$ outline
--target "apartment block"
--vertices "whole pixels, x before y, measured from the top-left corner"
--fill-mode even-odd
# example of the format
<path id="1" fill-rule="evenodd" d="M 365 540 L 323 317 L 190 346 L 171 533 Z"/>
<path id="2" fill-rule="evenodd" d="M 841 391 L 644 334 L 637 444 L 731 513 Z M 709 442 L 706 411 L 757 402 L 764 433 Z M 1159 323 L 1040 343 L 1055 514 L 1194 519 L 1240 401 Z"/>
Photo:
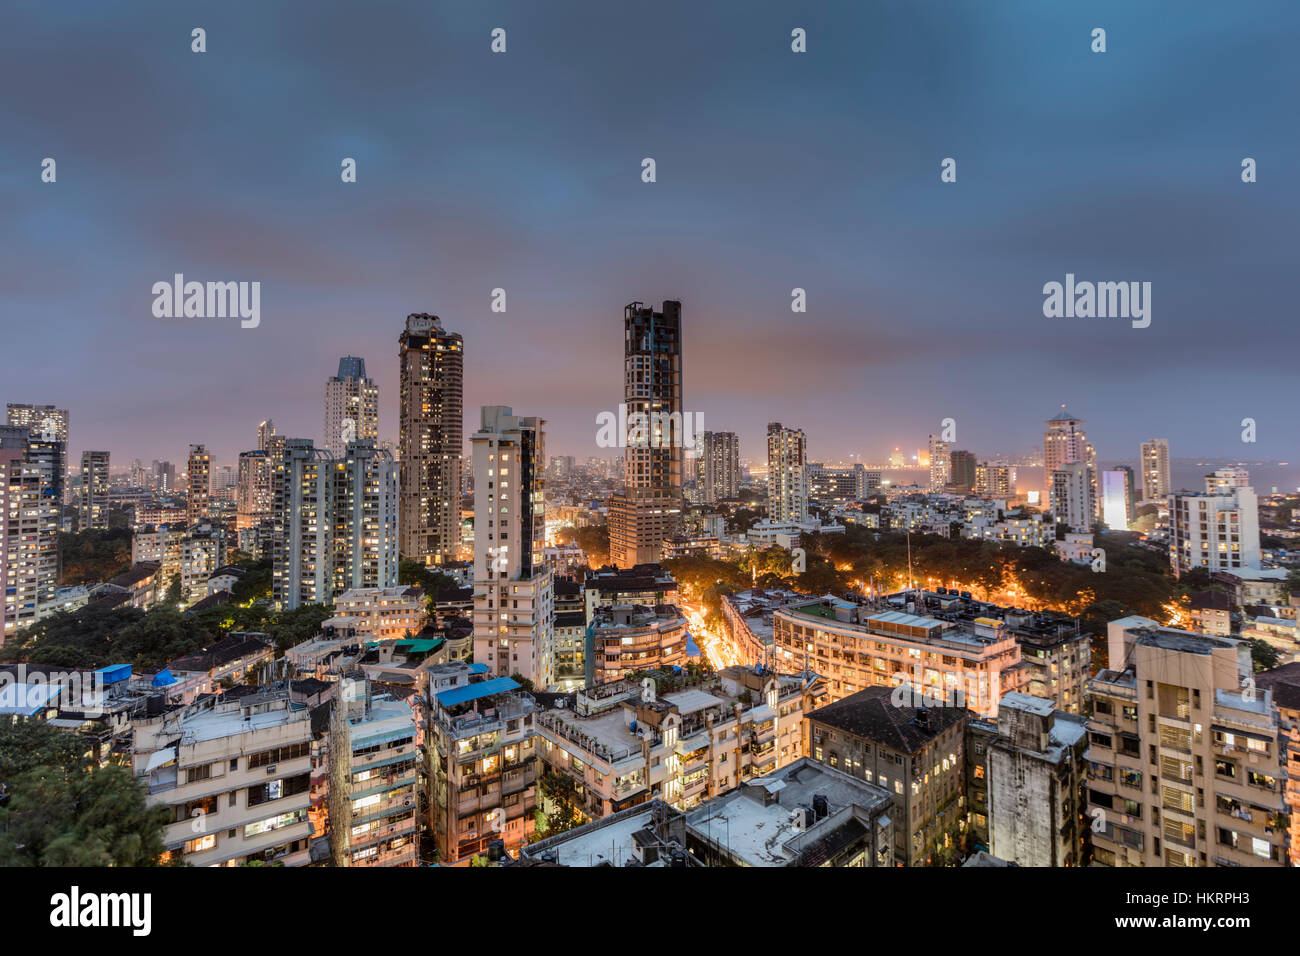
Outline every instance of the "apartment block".
<path id="1" fill-rule="evenodd" d="M 166 805 L 172 820 L 164 829 L 165 861 L 178 860 L 194 866 L 236 866 L 246 862 L 280 862 L 287 866 L 306 865 L 312 833 L 308 818 L 312 735 L 309 709 L 290 700 L 288 691 L 269 691 L 227 701 L 215 696 L 136 722 L 134 731 L 133 772 L 149 788 L 148 803 Z"/>
<path id="2" fill-rule="evenodd" d="M 687 659 L 688 620 L 676 605 L 656 605 L 617 604 L 597 608 L 586 630 L 584 657 L 585 679 L 588 687 L 618 680 L 633 672 L 683 665 Z"/>
<path id="3" fill-rule="evenodd" d="M 817 675 L 782 675 L 734 666 L 716 674 L 697 679 L 665 669 L 638 680 L 615 681 L 578 690 L 570 703 L 541 712 L 535 720 L 544 772 L 564 777 L 580 815 L 590 818 L 602 817 L 657 797 L 684 810 L 802 757 L 801 723 L 804 715 L 822 695 Z"/>
<path id="4" fill-rule="evenodd" d="M 485 851 L 493 840 L 502 840 L 506 851 L 513 854 L 530 841 L 535 829 L 537 766 L 534 732 L 535 699 L 509 677 L 489 678 L 480 665 L 444 665 L 431 683 L 445 689 L 430 691 L 425 722 L 429 762 L 429 822 L 441 861 L 451 865 L 468 865 L 475 855 Z"/>
<path id="5" fill-rule="evenodd" d="M 966 816 L 964 754 L 967 710 L 961 707 L 926 706 L 913 694 L 900 694 L 885 687 L 873 687 L 809 712 L 805 724 L 805 749 L 810 758 L 889 792 L 893 803 L 894 832 L 893 861 L 902 866 L 928 865 L 959 857 Z"/>
<path id="6" fill-rule="evenodd" d="M 962 700 L 966 707 L 984 716 L 996 716 L 997 700 L 1008 691 L 1021 689 L 1028 678 L 1017 640 L 1005 626 L 978 630 L 969 624 L 891 610 L 885 611 L 832 598 L 820 598 L 781 607 L 774 611 L 774 663 L 780 670 L 813 670 L 825 677 L 830 700 L 839 700 L 872 687 L 894 687 L 906 682 L 941 700 Z"/>
<path id="7" fill-rule="evenodd" d="M 1095 864 L 1109 866 L 1198 866 L 1283 865 L 1289 861 L 1285 779 L 1285 735 L 1271 690 L 1254 687 L 1249 647 L 1242 642 L 1163 627 L 1148 619 L 1132 616 L 1109 623 L 1109 667 L 1088 684 L 1092 709 L 1087 748 L 1089 803 Z"/>

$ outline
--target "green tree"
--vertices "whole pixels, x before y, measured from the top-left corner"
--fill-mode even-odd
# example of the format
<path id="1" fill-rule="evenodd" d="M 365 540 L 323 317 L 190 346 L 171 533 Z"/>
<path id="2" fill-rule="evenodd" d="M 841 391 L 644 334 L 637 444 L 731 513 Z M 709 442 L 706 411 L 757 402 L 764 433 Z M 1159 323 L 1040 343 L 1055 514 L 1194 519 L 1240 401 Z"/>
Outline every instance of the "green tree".
<path id="1" fill-rule="evenodd" d="M 0 866 L 143 866 L 156 864 L 164 849 L 161 830 L 170 817 L 167 807 L 147 805 L 145 789 L 123 765 L 89 766 L 76 739 L 44 724 L 7 724 L 0 727 L 0 780 L 4 780 L 11 800 L 0 809 Z"/>
<path id="2" fill-rule="evenodd" d="M 1254 672 L 1258 673 L 1262 671 L 1269 670 L 1278 666 L 1280 662 L 1279 652 L 1269 643 L 1260 639 L 1250 639 L 1249 643 L 1252 659 Z"/>

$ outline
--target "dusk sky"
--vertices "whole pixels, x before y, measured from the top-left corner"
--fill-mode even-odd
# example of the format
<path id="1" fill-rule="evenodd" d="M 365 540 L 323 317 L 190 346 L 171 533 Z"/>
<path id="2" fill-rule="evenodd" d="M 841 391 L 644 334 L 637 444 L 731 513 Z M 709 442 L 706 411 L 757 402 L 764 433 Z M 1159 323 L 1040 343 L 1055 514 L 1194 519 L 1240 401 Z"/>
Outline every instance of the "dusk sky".
<path id="1" fill-rule="evenodd" d="M 806 429 L 813 460 L 916 450 L 946 416 L 958 420 L 957 446 L 985 456 L 1028 452 L 1041 443 L 1042 421 L 1062 403 L 1084 420 L 1101 459 L 1134 458 L 1142 438 L 1168 437 L 1174 457 L 1300 458 L 1295 335 L 1300 159 L 1296 4 L 960 2 L 506 2 L 103 3 L 10 2 L 0 39 L 0 316 L 0 402 L 50 403 L 71 409 L 71 453 L 107 447 L 118 469 L 135 457 L 184 463 L 188 443 L 205 443 L 223 464 L 255 443 L 257 422 L 271 416 L 282 434 L 320 439 L 324 382 L 345 353 L 362 356 L 381 389 L 381 438 L 397 439 L 397 340 L 408 312 L 432 312 L 465 337 L 467 437 L 485 403 L 547 418 L 550 454 L 612 455 L 595 445 L 597 413 L 616 408 L 622 393 L 622 311 L 627 302 L 683 301 L 685 405 L 711 430 L 739 431 L 742 456 L 759 458 L 768 420 Z M 260 281 L 261 327 L 241 330 L 237 319 L 155 319 L 151 287 L 177 273 L 198 281 Z M 1152 323 L 1043 317 L 1043 285 L 1069 273 L 1081 280 L 1152 282 Z M 358 160 L 358 182 L 340 183 L 342 158 Z M 808 53 L 790 52 L 792 28 L 807 29 Z M 793 287 L 807 289 L 808 313 L 790 312 Z M 207 29 L 207 53 L 191 53 L 191 28 Z M 1242 418 L 1257 420 L 1258 444 L 1241 443 Z M 1258 183 L 1241 182 L 1242 157 L 1258 161 Z M 1090 52 L 1092 28 L 1107 29 L 1107 53 Z M 40 182 L 42 158 L 57 159 L 57 183 Z M 957 159 L 957 183 L 939 182 L 944 157 Z M 507 30 L 507 53 L 489 51 L 494 27 Z M 641 182 L 642 158 L 656 159 L 657 183 Z M 489 310 L 495 287 L 507 290 L 507 313 Z"/>

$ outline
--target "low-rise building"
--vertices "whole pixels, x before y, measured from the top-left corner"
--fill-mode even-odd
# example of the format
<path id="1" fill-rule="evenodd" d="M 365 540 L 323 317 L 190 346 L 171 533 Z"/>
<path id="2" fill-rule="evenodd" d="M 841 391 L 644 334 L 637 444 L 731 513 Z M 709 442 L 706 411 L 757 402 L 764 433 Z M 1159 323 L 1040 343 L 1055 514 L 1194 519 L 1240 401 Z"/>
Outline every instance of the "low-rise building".
<path id="1" fill-rule="evenodd" d="M 291 866 L 307 864 L 311 827 L 308 818 L 312 734 L 309 709 L 290 700 L 288 691 L 268 691 L 227 701 L 212 697 L 134 722 L 133 772 L 148 787 L 148 803 L 168 806 L 172 820 L 164 827 L 165 861 L 179 860 L 197 866 L 276 862 Z"/>
<path id="2" fill-rule="evenodd" d="M 669 604 L 653 606 L 626 604 L 597 607 L 587 628 L 584 655 L 585 678 L 587 687 L 618 680 L 635 671 L 682 665 L 687 659 L 688 620 L 677 606 Z"/>
<path id="3" fill-rule="evenodd" d="M 586 688 L 559 705 L 538 715 L 536 722 L 544 771 L 568 779 L 543 785 L 548 794 L 563 794 L 581 816 L 597 819 L 657 797 L 684 809 L 802 757 L 801 718 L 820 696 L 820 680 L 814 675 L 784 675 L 735 666 L 716 675 L 697 677 L 666 671 L 638 680 L 618 681 Z"/>
<path id="4" fill-rule="evenodd" d="M 429 750 L 429 823 L 441 860 L 451 865 L 467 865 L 495 839 L 503 840 L 506 851 L 513 853 L 529 842 L 535 830 L 537 765 L 534 738 L 535 699 L 508 676 L 479 680 L 474 666 L 436 672 L 445 689 L 431 692 L 427 698 L 426 745 Z"/>
<path id="5" fill-rule="evenodd" d="M 964 708 L 925 706 L 906 686 L 898 688 L 873 687 L 810 712 L 805 723 L 805 747 L 811 759 L 886 790 L 893 800 L 894 838 L 893 862 L 905 866 L 929 865 L 957 858 L 961 852 L 966 827 L 965 772 L 964 753 L 968 713 Z"/>
<path id="6" fill-rule="evenodd" d="M 336 633 L 367 641 L 382 641 L 409 638 L 420 634 L 428 620 L 424 592 L 418 587 L 397 586 L 381 588 L 357 588 L 346 591 L 334 601 L 334 615 L 322 623 L 322 627 L 333 628 Z"/>
<path id="7" fill-rule="evenodd" d="M 1086 721 L 1080 716 L 1055 709 L 1053 701 L 1020 693 L 1010 693 L 1001 698 L 996 734 L 987 747 L 989 851 L 995 856 L 1020 866 L 1062 867 L 1080 865 L 1082 860 L 1085 769 Z"/>

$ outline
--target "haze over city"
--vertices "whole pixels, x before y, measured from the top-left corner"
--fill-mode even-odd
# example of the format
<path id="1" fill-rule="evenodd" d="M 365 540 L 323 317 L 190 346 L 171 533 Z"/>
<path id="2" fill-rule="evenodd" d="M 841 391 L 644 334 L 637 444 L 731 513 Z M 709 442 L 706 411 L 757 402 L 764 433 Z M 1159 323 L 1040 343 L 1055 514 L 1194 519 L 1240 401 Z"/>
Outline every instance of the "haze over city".
<path id="1" fill-rule="evenodd" d="M 211 45 L 204 57 L 155 41 L 195 17 L 166 5 L 19 4 L 0 40 L 0 82 L 25 92 L 0 106 L 6 137 L 0 148 L 0 293 L 9 355 L 49 355 L 49 361 L 5 361 L 5 398 L 70 408 L 72 449 L 110 448 L 116 461 L 180 458 L 196 440 L 229 463 L 268 416 L 283 434 L 319 437 L 321 385 L 343 353 L 362 356 L 380 387 L 380 438 L 396 438 L 397 335 L 408 312 L 431 311 L 466 338 L 466 421 L 484 404 L 503 403 L 546 419 L 553 454 L 595 455 L 595 416 L 620 399 L 621 308 L 629 301 L 683 301 L 685 406 L 712 428 L 739 432 L 743 455 L 761 459 L 768 420 L 805 427 L 814 459 L 885 458 L 896 444 L 912 453 L 943 417 L 957 418 L 961 446 L 1019 455 L 1036 446 L 1044 418 L 1063 401 L 1086 421 L 1102 458 L 1131 458 L 1144 437 L 1166 435 L 1177 455 L 1287 460 L 1297 456 L 1293 366 L 1275 348 L 1293 318 L 1291 240 L 1298 190 L 1280 164 L 1299 147 L 1287 97 L 1299 78 L 1286 30 L 1262 31 L 1227 7 L 1205 9 L 1194 21 L 1120 3 L 1091 4 L 1086 17 L 1107 21 L 1113 42 L 1103 58 L 1074 42 L 1092 21 L 1029 2 L 926 9 L 908 1 L 799 12 L 815 55 L 789 56 L 787 5 L 666 3 L 555 16 L 533 4 L 356 11 L 294 2 L 268 10 L 202 9 Z M 1153 324 L 1043 317 L 1041 287 L 1065 276 L 1153 282 Z M 150 286 L 179 272 L 198 280 L 262 282 L 262 324 L 152 317 Z M 509 55 L 492 57 L 480 39 L 499 21 L 511 23 Z M 31 174 L 43 155 L 60 161 L 56 187 Z M 1295 19 L 1293 7 L 1265 3 L 1253 19 Z M 1237 174 L 1243 155 L 1259 162 L 1259 181 L 1245 187 Z M 357 158 L 357 183 L 339 184 L 342 156 Z M 957 158 L 958 182 L 939 183 L 942 158 Z M 1241 444 L 1242 417 L 1258 421 L 1257 444 Z M 808 312 L 790 312 L 794 287 L 807 290 Z M 656 158 L 657 182 L 640 181 L 642 158 Z M 508 291 L 507 312 L 490 312 L 492 289 Z M 671 70 L 626 69 L 666 60 Z M 149 43 L 149 57 L 120 53 Z"/>

